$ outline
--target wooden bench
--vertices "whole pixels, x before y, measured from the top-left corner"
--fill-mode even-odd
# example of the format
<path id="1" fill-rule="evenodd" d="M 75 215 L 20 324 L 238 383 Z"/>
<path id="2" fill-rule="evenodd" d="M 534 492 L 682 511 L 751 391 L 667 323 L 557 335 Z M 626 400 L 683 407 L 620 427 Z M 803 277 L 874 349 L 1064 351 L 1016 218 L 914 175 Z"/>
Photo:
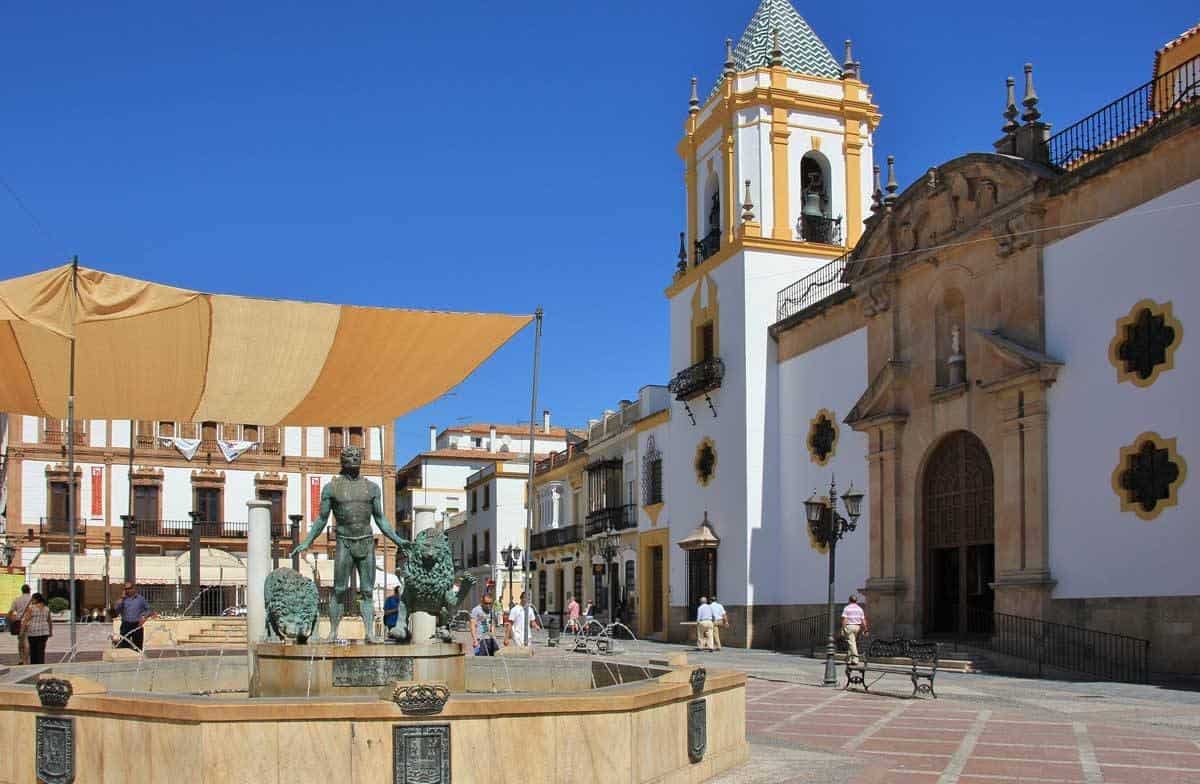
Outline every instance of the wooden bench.
<path id="1" fill-rule="evenodd" d="M 889 640 L 871 640 L 860 663 L 852 663 L 847 659 L 846 670 L 846 683 L 844 690 L 855 684 L 861 685 L 865 692 L 869 692 L 869 686 L 889 674 L 909 676 L 913 685 L 912 697 L 926 693 L 937 698 L 933 685 L 938 663 L 938 647 L 936 643 L 924 643 L 900 638 Z M 874 674 L 879 675 L 868 683 L 868 678 Z"/>

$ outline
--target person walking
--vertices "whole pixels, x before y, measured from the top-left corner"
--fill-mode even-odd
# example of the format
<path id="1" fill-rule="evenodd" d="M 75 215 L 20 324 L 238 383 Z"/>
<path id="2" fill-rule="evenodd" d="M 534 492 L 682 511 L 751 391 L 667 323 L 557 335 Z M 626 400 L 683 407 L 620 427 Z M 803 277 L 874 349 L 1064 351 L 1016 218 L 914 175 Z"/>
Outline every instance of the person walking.
<path id="1" fill-rule="evenodd" d="M 521 591 L 519 604 L 513 606 L 509 611 L 507 619 L 508 623 L 509 637 L 517 647 L 528 647 L 532 641 L 526 638 L 526 628 L 527 618 L 531 637 L 532 630 L 540 630 L 541 628 L 536 611 L 529 605 L 527 592 Z"/>
<path id="2" fill-rule="evenodd" d="M 28 643 L 30 664 L 44 664 L 46 645 L 49 638 L 53 633 L 53 624 L 47 603 L 42 593 L 34 593 L 27 605 L 21 618 L 22 634 L 26 636 Z"/>
<path id="3" fill-rule="evenodd" d="M 859 660 L 859 656 L 857 644 L 857 639 L 860 633 L 866 633 L 868 629 L 867 621 L 864 610 L 857 602 L 857 595 L 851 594 L 842 614 L 842 632 L 847 642 L 849 650 L 849 662 L 857 664 Z"/>
<path id="4" fill-rule="evenodd" d="M 144 622 L 151 616 L 152 612 L 146 599 L 140 595 L 135 584 L 127 581 L 124 585 L 124 597 L 116 604 L 115 611 L 121 616 L 119 648 L 127 648 L 141 651 L 144 646 Z"/>
<path id="5" fill-rule="evenodd" d="M 700 596 L 697 614 L 697 650 L 713 652 L 713 611 L 706 596 Z"/>
<path id="6" fill-rule="evenodd" d="M 22 584 L 19 595 L 12 602 L 7 617 L 7 624 L 9 633 L 18 637 L 19 664 L 29 664 L 29 655 L 28 640 L 23 628 L 22 617 L 32 598 L 31 589 L 28 584 Z"/>
<path id="7" fill-rule="evenodd" d="M 492 609 L 493 605 L 493 596 L 488 592 L 482 597 L 481 602 L 472 609 L 469 624 L 471 635 L 473 653 L 478 656 L 494 656 L 498 647 L 493 633 L 494 621 Z"/>
<path id="8" fill-rule="evenodd" d="M 573 594 L 568 594 L 567 617 L 567 622 L 564 630 L 578 633 L 580 630 L 580 621 L 581 611 L 579 603 L 576 601 Z"/>
<path id="9" fill-rule="evenodd" d="M 724 608 L 715 595 L 710 598 L 709 603 L 713 613 L 713 641 L 715 650 L 720 651 L 722 647 L 720 633 L 720 629 L 727 626 L 727 614 Z"/>

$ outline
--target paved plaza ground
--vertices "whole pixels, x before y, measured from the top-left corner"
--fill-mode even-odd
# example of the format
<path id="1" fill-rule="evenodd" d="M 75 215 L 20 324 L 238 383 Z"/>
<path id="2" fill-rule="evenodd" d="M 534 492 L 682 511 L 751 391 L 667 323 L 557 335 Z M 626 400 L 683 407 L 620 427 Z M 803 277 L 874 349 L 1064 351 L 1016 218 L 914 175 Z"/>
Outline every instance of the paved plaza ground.
<path id="1" fill-rule="evenodd" d="M 821 688 L 822 662 L 764 651 L 727 649 L 718 653 L 690 653 L 691 661 L 743 671 L 750 676 L 747 694 L 747 732 L 752 751 L 750 763 L 715 780 L 719 784 L 951 784 L 1002 784 L 1006 782 L 1148 784 L 1200 781 L 1200 683 L 1144 685 L 1028 679 L 979 674 L 939 673 L 935 684 L 939 699 L 910 699 L 911 685 L 906 678 L 892 675 L 872 686 L 872 694 Z M 80 659 L 97 659 L 107 640 L 104 626 L 79 626 Z M 640 642 L 622 644 L 624 655 L 657 657 L 689 650 L 680 646 Z M 15 662 L 15 638 L 4 634 L 0 640 L 0 663 Z M 57 661 L 66 649 L 66 628 L 51 641 L 49 661 Z M 564 652 L 546 650 L 542 655 L 559 656 Z"/>

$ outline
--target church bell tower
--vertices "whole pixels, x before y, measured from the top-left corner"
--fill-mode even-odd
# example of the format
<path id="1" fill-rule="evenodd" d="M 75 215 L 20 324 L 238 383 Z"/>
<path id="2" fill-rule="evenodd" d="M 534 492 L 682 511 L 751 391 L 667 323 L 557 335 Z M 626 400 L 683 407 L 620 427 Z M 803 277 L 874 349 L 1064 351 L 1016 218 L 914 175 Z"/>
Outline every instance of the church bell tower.
<path id="1" fill-rule="evenodd" d="M 772 489 L 764 478 L 766 433 L 775 426 L 768 376 L 774 372 L 774 347 L 767 330 L 777 319 L 777 293 L 787 285 L 842 257 L 861 234 L 873 190 L 872 136 L 880 118 L 847 40 L 841 64 L 788 0 L 762 0 L 738 42 L 726 41 L 723 68 L 716 84 L 705 91 L 695 77 L 678 152 L 685 167 L 686 231 L 682 233 L 675 273 L 665 292 L 670 303 L 672 413 L 667 488 L 671 509 L 671 583 L 672 628 L 681 620 L 694 620 L 696 597 L 716 592 L 730 613 L 729 644 L 759 642 L 767 630 L 754 622 L 754 605 L 775 600 L 757 596 L 751 549 L 754 531 L 762 527 Z"/>

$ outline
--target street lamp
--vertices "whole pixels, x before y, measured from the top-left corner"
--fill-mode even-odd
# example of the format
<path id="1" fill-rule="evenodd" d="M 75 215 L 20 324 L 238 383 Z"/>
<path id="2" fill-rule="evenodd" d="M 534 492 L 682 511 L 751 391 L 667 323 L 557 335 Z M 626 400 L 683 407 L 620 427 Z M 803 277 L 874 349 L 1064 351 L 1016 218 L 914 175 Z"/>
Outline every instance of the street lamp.
<path id="1" fill-rule="evenodd" d="M 610 521 L 601 535 L 595 540 L 597 553 L 603 558 L 606 572 L 608 577 L 608 588 L 609 622 L 616 622 L 616 608 L 613 594 L 615 577 L 613 563 L 620 549 L 621 539 L 620 534 L 614 530 Z"/>
<path id="2" fill-rule="evenodd" d="M 516 566 L 520 562 L 522 551 L 520 547 L 510 544 L 501 551 L 509 577 L 509 610 L 513 607 L 514 603 L 513 598 L 513 572 Z"/>
<path id="3" fill-rule="evenodd" d="M 829 629 L 823 686 L 837 686 L 835 655 L 836 651 L 834 638 L 836 631 L 835 600 L 834 588 L 835 574 L 836 543 L 848 532 L 856 529 L 857 521 L 861 514 L 862 493 L 855 490 L 852 483 L 841 498 L 849 518 L 842 517 L 836 510 L 836 478 L 831 478 L 828 498 L 818 498 L 815 492 L 804 502 L 807 522 L 814 539 L 828 549 L 829 572 L 828 581 L 828 601 Z"/>

